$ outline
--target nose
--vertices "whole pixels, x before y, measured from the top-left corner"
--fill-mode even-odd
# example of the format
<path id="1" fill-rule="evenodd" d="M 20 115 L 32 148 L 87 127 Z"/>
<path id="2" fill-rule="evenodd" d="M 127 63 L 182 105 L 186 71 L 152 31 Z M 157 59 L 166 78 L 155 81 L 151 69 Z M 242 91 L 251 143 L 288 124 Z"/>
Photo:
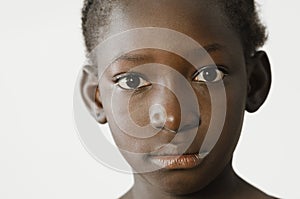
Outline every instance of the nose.
<path id="1" fill-rule="evenodd" d="M 200 119 L 195 110 L 196 107 L 192 107 L 193 105 L 189 103 L 189 100 L 181 100 L 183 99 L 187 99 L 190 97 L 185 95 L 185 98 L 181 98 L 180 102 L 174 93 L 165 88 L 165 91 L 158 95 L 158 100 L 150 107 L 149 112 L 149 116 L 150 122 L 152 127 L 158 130 L 163 129 L 173 133 L 177 133 L 197 126 L 199 125 Z"/>
<path id="2" fill-rule="evenodd" d="M 181 117 L 180 111 L 176 110 L 176 108 L 172 109 L 168 109 L 168 107 L 166 111 L 166 106 L 164 106 L 160 104 L 155 104 L 150 107 L 149 114 L 151 125 L 156 129 L 161 130 L 159 129 L 164 129 L 169 131 L 175 133 L 178 131 L 180 125 Z"/>

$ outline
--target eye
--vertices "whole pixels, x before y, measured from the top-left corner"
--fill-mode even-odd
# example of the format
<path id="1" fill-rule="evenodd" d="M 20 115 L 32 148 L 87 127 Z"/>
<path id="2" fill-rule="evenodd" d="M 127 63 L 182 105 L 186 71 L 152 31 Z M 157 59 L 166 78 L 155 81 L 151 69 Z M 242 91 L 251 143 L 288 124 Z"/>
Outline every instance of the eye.
<path id="1" fill-rule="evenodd" d="M 217 67 L 218 66 L 213 65 L 212 66 L 208 66 L 203 68 L 197 72 L 193 79 L 194 81 L 201 82 L 206 82 L 210 83 L 217 82 L 223 79 L 226 74 Z"/>
<path id="2" fill-rule="evenodd" d="M 124 89 L 129 90 L 133 90 L 148 86 L 152 85 L 151 84 L 151 83 L 144 79 L 141 75 L 134 73 L 131 73 L 127 74 L 123 74 L 118 77 L 116 77 L 116 81 L 118 86 Z"/>

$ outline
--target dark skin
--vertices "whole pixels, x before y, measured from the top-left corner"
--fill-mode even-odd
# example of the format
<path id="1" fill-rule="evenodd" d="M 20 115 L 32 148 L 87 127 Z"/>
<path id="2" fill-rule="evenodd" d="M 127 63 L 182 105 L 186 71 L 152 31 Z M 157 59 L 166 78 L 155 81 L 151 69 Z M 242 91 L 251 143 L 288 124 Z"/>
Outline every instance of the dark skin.
<path id="1" fill-rule="evenodd" d="M 187 35 L 203 46 L 214 44 L 219 44 L 217 48 L 213 49 L 208 52 L 214 63 L 225 68 L 227 75 L 212 86 L 217 92 L 221 87 L 221 81 L 225 85 L 227 106 L 225 123 L 219 140 L 213 149 L 199 166 L 189 169 L 178 169 L 174 170 L 162 169 L 151 172 L 134 174 L 135 185 L 121 198 L 165 198 L 169 199 L 186 198 L 272 198 L 246 182 L 236 175 L 231 165 L 233 152 L 238 141 L 242 127 L 244 112 L 255 112 L 264 102 L 269 92 L 271 81 L 270 65 L 266 53 L 262 51 L 256 52 L 253 56 L 245 57 L 243 46 L 238 34 L 228 25 L 228 20 L 217 6 L 211 5 L 205 1 L 195 1 L 165 0 L 162 1 L 131 1 L 125 5 L 125 10 L 114 9 L 109 22 L 107 34 L 111 35 L 126 30 L 139 27 L 162 27 L 172 29 Z M 120 108 L 121 117 L 131 117 L 136 124 L 144 125 L 150 122 L 148 111 L 151 104 L 158 102 L 163 105 L 169 118 L 173 118 L 164 124 L 170 131 L 177 131 L 181 122 L 187 125 L 193 125 L 200 121 L 196 136 L 187 151 L 191 153 L 199 151 L 204 138 L 211 120 L 211 100 L 206 84 L 192 79 L 197 72 L 206 66 L 213 64 L 209 59 L 203 58 L 198 69 L 194 67 L 184 59 L 172 53 L 156 49 L 145 49 L 132 52 L 127 55 L 134 56 L 147 55 L 148 59 L 139 59 L 135 62 L 131 59 L 121 59 L 111 64 L 105 72 L 98 86 L 98 80 L 90 73 L 83 73 L 82 83 L 83 97 L 88 107 L 93 107 L 93 103 L 96 103 L 99 117 L 96 118 L 99 123 L 108 123 L 116 143 L 120 149 L 140 153 L 149 153 L 158 147 L 168 143 L 174 138 L 174 133 L 163 129 L 151 138 L 141 139 L 131 136 L 121 130 L 114 118 L 110 106 L 110 97 L 116 84 L 119 88 L 113 91 L 119 102 L 112 105 Z M 138 72 L 150 77 L 149 71 L 144 70 L 135 71 L 135 66 L 147 63 L 159 63 L 167 65 L 177 71 L 189 81 L 196 95 L 201 116 L 192 113 L 192 111 L 181 112 L 175 95 L 168 89 L 162 86 L 151 83 L 151 77 L 146 80 L 152 86 L 147 86 L 137 92 L 132 90 L 126 90 L 120 87 L 120 82 L 111 80 L 118 74 L 125 74 L 129 72 Z M 125 153 L 123 153 L 126 160 L 134 167 L 150 164 L 146 157 L 135 161 Z M 176 81 L 172 75 L 160 77 L 160 81 L 176 87 Z M 189 131 L 181 132 L 178 137 L 177 144 L 189 138 Z M 129 115 L 121 110 L 127 100 L 129 103 Z M 217 106 L 223 104 L 217 100 Z"/>

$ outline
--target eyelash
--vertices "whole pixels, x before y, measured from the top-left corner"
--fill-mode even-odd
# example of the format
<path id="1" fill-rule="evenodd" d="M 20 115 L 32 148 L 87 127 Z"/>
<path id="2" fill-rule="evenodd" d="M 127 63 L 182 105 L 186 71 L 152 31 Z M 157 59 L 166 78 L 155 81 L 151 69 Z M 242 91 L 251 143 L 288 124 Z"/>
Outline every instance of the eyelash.
<path id="1" fill-rule="evenodd" d="M 204 67 L 203 67 L 200 69 L 194 74 L 192 78 L 194 82 L 201 83 L 214 83 L 218 82 L 222 80 L 228 75 L 227 68 L 221 65 L 208 65 Z M 195 80 L 194 80 L 197 76 L 201 75 L 206 70 L 212 70 L 210 69 L 215 70 L 216 70 L 217 74 L 215 74 L 221 76 L 220 78 L 222 79 L 214 81 L 197 80 L 199 81 Z M 203 74 L 202 77 L 203 79 Z"/>
<path id="2" fill-rule="evenodd" d="M 115 83 L 116 84 L 123 89 L 128 90 L 135 90 L 140 89 L 147 86 L 150 86 L 151 84 L 142 74 L 133 72 L 129 72 L 131 73 L 124 73 L 117 75 L 114 77 L 113 76 L 113 80 Z M 124 88 L 127 86 L 125 85 L 123 85 L 119 84 L 121 83 L 119 82 L 123 83 L 125 82 L 121 82 L 124 78 L 125 79 L 128 78 L 138 78 L 138 83 L 142 82 L 145 84 L 136 88 Z M 131 87 L 128 84 L 127 85 L 128 87 Z"/>
<path id="3" fill-rule="evenodd" d="M 134 72 L 129 72 L 131 73 L 122 73 L 117 75 L 113 77 L 113 81 L 114 81 L 116 85 L 125 90 L 136 90 L 144 88 L 152 85 L 142 74 Z M 203 67 L 196 72 L 192 77 L 193 82 L 200 83 L 215 83 L 224 79 L 224 77 L 228 75 L 228 73 L 225 67 L 220 65 L 208 65 L 204 67 Z M 216 72 L 216 78 L 221 78 L 221 79 L 214 81 L 209 82 L 208 80 L 205 80 L 202 73 L 205 72 L 206 69 L 207 74 L 205 75 L 210 75 L 209 72 L 217 71 Z M 194 80 L 200 75 L 200 80 Z M 143 84 L 140 86 L 141 81 Z M 123 83 L 122 80 L 126 80 Z M 129 86 L 133 86 L 132 88 Z M 203 80 L 201 80 L 202 77 Z"/>

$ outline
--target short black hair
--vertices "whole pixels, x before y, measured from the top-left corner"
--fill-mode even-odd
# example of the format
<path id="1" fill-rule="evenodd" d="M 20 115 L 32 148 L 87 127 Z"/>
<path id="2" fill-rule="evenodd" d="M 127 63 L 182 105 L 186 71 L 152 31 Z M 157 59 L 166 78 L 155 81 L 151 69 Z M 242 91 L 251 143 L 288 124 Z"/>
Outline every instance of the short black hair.
<path id="1" fill-rule="evenodd" d="M 262 47 L 267 39 L 266 28 L 261 22 L 258 16 L 257 7 L 254 0 L 216 0 L 223 10 L 225 14 L 230 21 L 230 25 L 235 29 L 240 36 L 243 44 L 245 56 L 250 56 L 260 47 Z M 86 48 L 88 52 L 91 52 L 94 47 L 96 47 L 100 34 L 101 36 L 100 28 L 105 26 L 108 22 L 108 17 L 111 12 L 113 7 L 118 0 L 84 0 L 84 5 L 82 11 L 82 29 L 84 37 Z"/>

